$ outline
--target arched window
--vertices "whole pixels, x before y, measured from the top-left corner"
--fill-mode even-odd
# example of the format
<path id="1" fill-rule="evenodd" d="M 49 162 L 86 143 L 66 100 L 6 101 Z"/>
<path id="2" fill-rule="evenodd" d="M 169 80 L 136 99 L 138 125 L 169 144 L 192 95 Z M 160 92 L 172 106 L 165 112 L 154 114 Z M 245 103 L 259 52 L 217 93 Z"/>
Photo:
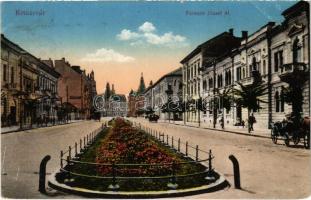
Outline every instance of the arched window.
<path id="1" fill-rule="evenodd" d="M 256 71 L 257 70 L 257 66 L 256 57 L 253 57 L 252 62 L 252 71 Z"/>
<path id="2" fill-rule="evenodd" d="M 242 78 L 245 78 L 245 68 L 243 68 L 242 71 Z"/>
<path id="3" fill-rule="evenodd" d="M 280 92 L 276 91 L 275 96 L 275 111 L 278 112 L 279 112 L 279 108 L 280 102 L 279 104 L 280 100 L 279 93 Z"/>

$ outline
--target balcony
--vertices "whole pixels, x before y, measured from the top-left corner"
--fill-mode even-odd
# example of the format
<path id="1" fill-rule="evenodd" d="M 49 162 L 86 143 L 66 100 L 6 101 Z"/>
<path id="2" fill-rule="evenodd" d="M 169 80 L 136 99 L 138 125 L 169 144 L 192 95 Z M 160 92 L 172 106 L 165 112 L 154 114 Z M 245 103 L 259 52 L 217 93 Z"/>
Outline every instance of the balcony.
<path id="1" fill-rule="evenodd" d="M 296 62 L 298 63 L 292 63 L 284 64 L 281 68 L 281 73 L 279 76 L 282 81 L 288 83 L 296 83 L 294 82 L 300 81 L 305 82 L 309 77 L 309 70 L 306 64 L 304 63 L 300 63 Z"/>

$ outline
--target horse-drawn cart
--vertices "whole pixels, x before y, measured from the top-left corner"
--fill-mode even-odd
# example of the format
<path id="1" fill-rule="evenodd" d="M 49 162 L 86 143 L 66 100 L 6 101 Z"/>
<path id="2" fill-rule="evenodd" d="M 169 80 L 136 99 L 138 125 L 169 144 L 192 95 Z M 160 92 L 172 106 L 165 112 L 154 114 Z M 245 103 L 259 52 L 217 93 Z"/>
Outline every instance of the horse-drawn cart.
<path id="1" fill-rule="evenodd" d="M 288 146 L 290 145 L 290 141 L 291 141 L 296 145 L 301 141 L 299 140 L 303 139 L 304 147 L 309 149 L 310 147 L 310 118 L 308 117 L 304 117 L 301 121 L 297 122 L 296 123 L 290 120 L 284 120 L 281 122 L 276 122 L 272 124 L 271 134 L 271 138 L 273 142 L 273 143 L 277 144 L 277 140 L 280 139 L 284 140 L 285 145 Z"/>

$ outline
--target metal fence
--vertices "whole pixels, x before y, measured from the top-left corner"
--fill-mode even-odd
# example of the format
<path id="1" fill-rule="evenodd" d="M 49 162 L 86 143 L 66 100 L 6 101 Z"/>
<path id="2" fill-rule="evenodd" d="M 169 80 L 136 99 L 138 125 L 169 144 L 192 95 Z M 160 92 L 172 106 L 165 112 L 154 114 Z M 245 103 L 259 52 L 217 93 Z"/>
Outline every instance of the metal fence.
<path id="1" fill-rule="evenodd" d="M 80 144 L 79 153 L 78 152 L 77 143 L 75 143 L 74 148 L 74 157 L 73 154 L 73 150 L 70 145 L 66 152 L 61 151 L 61 157 L 60 155 L 61 165 L 61 171 L 67 174 L 69 180 L 72 176 L 88 178 L 95 179 L 106 179 L 111 180 L 111 185 L 108 187 L 113 190 L 119 188 L 116 180 L 147 179 L 170 179 L 167 186 L 174 190 L 178 186 L 175 179 L 179 178 L 192 177 L 198 175 L 206 175 L 206 180 L 215 180 L 214 173 L 212 166 L 212 161 L 214 157 L 211 150 L 207 151 L 201 150 L 198 145 L 191 145 L 190 143 L 181 141 L 181 138 L 176 139 L 172 136 L 165 134 L 147 127 L 142 126 L 134 121 L 133 126 L 145 132 L 155 140 L 177 152 L 181 154 L 185 157 L 189 159 L 189 161 L 179 162 L 174 161 L 170 163 L 148 164 L 143 163 L 141 164 L 132 164 L 106 163 L 84 162 L 78 159 L 82 152 L 90 145 L 94 142 L 96 138 L 98 133 L 104 128 L 104 123 L 101 129 L 93 132 L 87 135 L 87 136 L 80 140 Z M 126 168 L 139 167 L 163 167 L 165 166 L 170 166 L 170 174 L 159 176 L 120 176 L 120 169 L 124 167 Z M 111 169 L 112 171 L 111 175 L 107 176 L 99 175 L 98 174 L 94 175 L 87 174 L 77 173 L 72 170 L 72 165 L 77 164 L 90 166 L 95 169 L 100 166 L 106 167 Z M 207 165 L 201 165 L 204 166 L 204 170 L 198 172 L 186 174 L 176 174 L 176 170 L 177 170 L 179 166 L 187 164 L 200 164 L 207 163 Z M 206 159 L 199 160 L 199 153 L 204 155 Z M 68 163 L 64 168 L 63 162 Z"/>

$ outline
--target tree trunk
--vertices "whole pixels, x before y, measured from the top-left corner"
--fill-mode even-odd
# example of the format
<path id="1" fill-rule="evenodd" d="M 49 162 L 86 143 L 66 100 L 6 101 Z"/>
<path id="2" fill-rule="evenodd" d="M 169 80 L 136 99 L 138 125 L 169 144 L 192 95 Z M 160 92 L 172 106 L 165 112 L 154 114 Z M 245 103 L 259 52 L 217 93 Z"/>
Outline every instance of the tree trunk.
<path id="1" fill-rule="evenodd" d="M 251 130 L 250 129 L 250 119 L 249 121 L 250 115 L 250 109 L 248 107 L 248 114 L 247 118 L 248 126 L 248 132 L 249 134 Z"/>

